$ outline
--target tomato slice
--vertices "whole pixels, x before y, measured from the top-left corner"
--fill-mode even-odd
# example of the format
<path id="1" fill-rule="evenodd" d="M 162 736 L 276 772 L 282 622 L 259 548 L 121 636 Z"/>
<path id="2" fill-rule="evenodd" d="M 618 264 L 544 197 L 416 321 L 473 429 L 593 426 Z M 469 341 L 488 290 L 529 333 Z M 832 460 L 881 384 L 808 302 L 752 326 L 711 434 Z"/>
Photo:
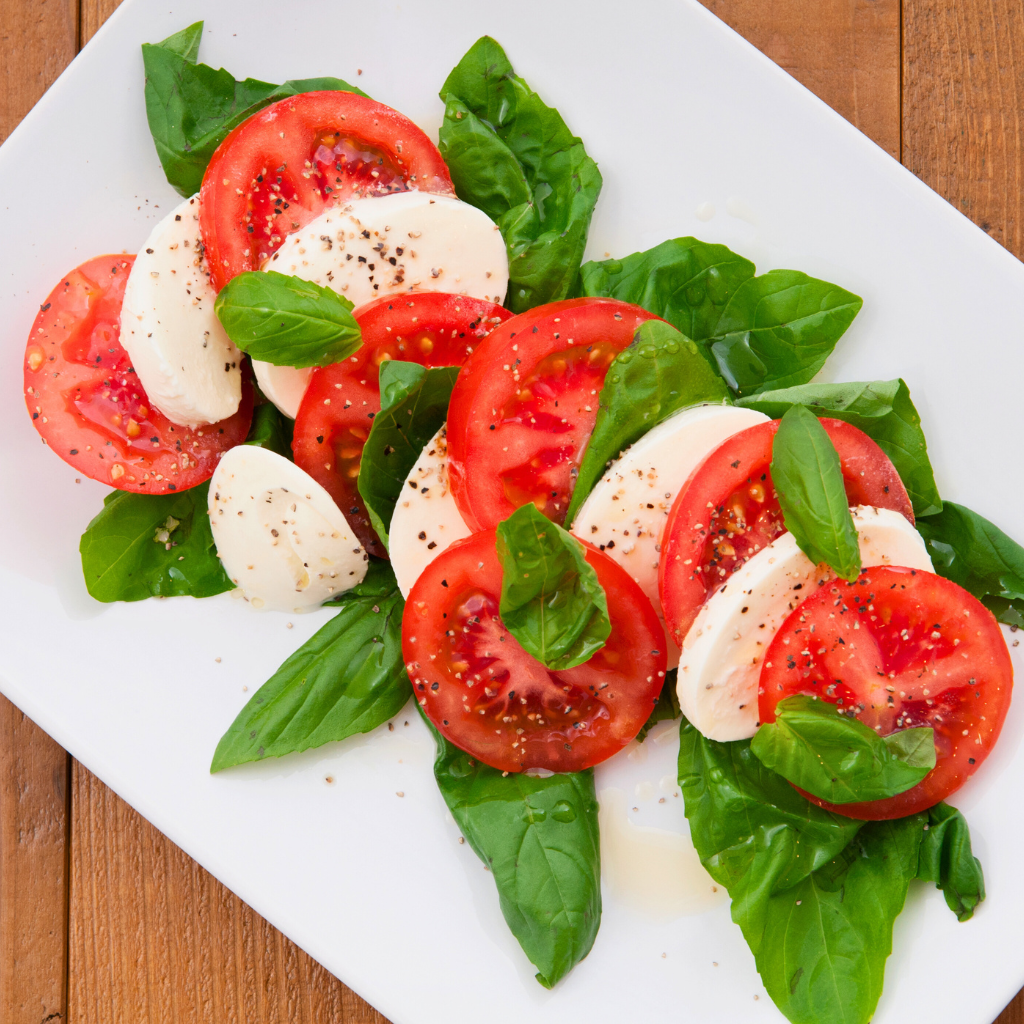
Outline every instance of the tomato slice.
<path id="1" fill-rule="evenodd" d="M 121 303 L 134 256 L 106 255 L 89 260 L 60 280 L 36 315 L 26 347 L 24 369 L 25 399 L 35 427 L 52 450 L 80 473 L 120 489 L 145 493 L 162 493 L 194 487 L 211 476 L 223 451 L 244 441 L 251 421 L 253 397 L 251 386 L 244 384 L 239 410 L 228 419 L 193 429 L 174 424 L 152 406 L 119 340 Z"/>
<path id="2" fill-rule="evenodd" d="M 915 787 L 889 799 L 833 806 L 805 793 L 817 805 L 863 821 L 902 817 L 931 807 L 959 788 L 979 768 L 998 739 L 1012 696 L 1013 674 L 1005 639 L 992 613 L 960 586 L 929 572 L 881 565 L 865 569 L 854 583 L 838 579 L 809 596 L 785 621 L 768 648 L 760 676 L 758 713 L 762 723 L 775 722 L 775 707 L 783 698 L 799 694 L 812 695 L 843 708 L 844 712 L 885 736 L 902 729 L 929 726 L 935 731 L 936 767 Z"/>
<path id="3" fill-rule="evenodd" d="M 493 529 L 519 507 L 532 500 L 547 517 L 560 524 L 564 519 L 580 463 L 597 416 L 598 398 L 608 368 L 616 355 L 631 343 L 640 324 L 657 317 L 640 307 L 611 299 L 586 298 L 561 301 L 534 308 L 513 318 L 476 350 L 454 387 L 448 421 L 448 467 L 451 490 L 466 523 L 475 530 Z"/>
<path id="4" fill-rule="evenodd" d="M 773 440 L 780 421 L 775 420 L 755 425 L 728 438 L 704 459 L 678 494 L 667 519 L 662 541 L 659 587 L 663 610 L 673 639 L 681 648 L 684 637 L 710 593 L 753 555 L 785 531 L 782 513 L 773 487 L 770 470 Z M 820 421 L 837 449 L 850 505 L 870 505 L 897 511 L 914 523 L 911 501 L 896 469 L 880 447 L 860 429 L 839 420 L 825 418 Z"/>
<path id="5" fill-rule="evenodd" d="M 400 359 L 431 367 L 461 365 L 492 330 L 513 314 L 494 303 L 449 293 L 427 292 L 398 297 L 383 297 L 361 307 L 354 313 L 362 331 L 363 347 L 345 362 L 313 370 L 295 421 L 293 448 L 296 463 L 319 482 L 333 497 L 368 552 L 387 559 L 387 552 L 374 531 L 357 487 L 362 450 L 374 417 L 380 410 L 379 365 L 387 359 Z"/>
<path id="6" fill-rule="evenodd" d="M 213 282 L 218 291 L 239 272 L 255 270 L 278 248 L 287 234 L 302 227 L 330 204 L 355 196 L 375 196 L 413 188 L 436 193 L 455 194 L 447 168 L 431 139 L 406 117 L 389 107 L 353 93 L 318 90 L 272 103 L 236 127 L 217 148 L 205 173 L 200 196 L 200 226 Z"/>
<path id="7" fill-rule="evenodd" d="M 586 543 L 586 556 L 606 593 L 612 628 L 607 644 L 585 663 L 567 671 L 552 672 L 526 652 L 504 627 L 499 616 L 502 569 L 495 549 L 496 533 L 482 531 L 452 545 L 428 565 L 410 592 L 403 618 L 403 653 L 419 704 L 440 732 L 456 745 L 488 765 L 511 773 L 537 767 L 560 772 L 578 771 L 607 759 L 633 739 L 650 715 L 661 691 L 666 665 L 664 633 L 654 609 L 637 583 L 610 557 Z"/>

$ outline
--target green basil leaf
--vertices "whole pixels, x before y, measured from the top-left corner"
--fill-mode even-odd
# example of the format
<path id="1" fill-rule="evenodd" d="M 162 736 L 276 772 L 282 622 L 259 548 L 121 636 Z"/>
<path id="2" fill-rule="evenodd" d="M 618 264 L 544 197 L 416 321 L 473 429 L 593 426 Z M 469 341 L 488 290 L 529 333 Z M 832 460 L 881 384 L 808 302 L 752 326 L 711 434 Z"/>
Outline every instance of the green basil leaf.
<path id="1" fill-rule="evenodd" d="M 940 513 L 918 520 L 916 526 L 924 539 L 936 573 L 958 584 L 980 600 L 1003 622 L 1015 626 L 1024 626 L 1024 549 L 988 520 L 961 505 L 946 500 Z"/>
<path id="2" fill-rule="evenodd" d="M 383 544 L 388 547 L 390 522 L 406 479 L 426 445 L 445 423 L 451 393 L 460 367 L 426 368 L 416 363 L 389 360 L 381 364 L 379 375 L 383 409 L 374 417 L 361 457 L 358 486 L 373 526 Z"/>
<path id="3" fill-rule="evenodd" d="M 921 846 L 917 877 L 925 881 L 933 881 L 944 894 L 947 904 L 961 922 L 969 920 L 973 915 L 975 909 L 985 898 L 984 878 L 980 861 L 973 856 L 969 828 L 961 812 L 945 803 L 940 803 L 928 810 L 928 823 Z"/>
<path id="4" fill-rule="evenodd" d="M 543 778 L 517 773 L 507 774 L 480 763 L 443 738 L 431 725 L 437 746 L 434 772 L 441 794 L 467 842 L 491 872 L 497 887 L 501 909 L 506 921 L 530 961 L 538 969 L 537 980 L 550 989 L 590 952 L 599 928 L 602 908 L 597 804 L 592 771 L 558 774 Z"/>
<path id="5" fill-rule="evenodd" d="M 352 315 L 353 303 L 336 292 L 300 278 L 270 271 L 266 272 L 243 272 L 232 278 L 218 294 L 215 303 L 215 311 L 230 339 L 253 358 L 279 365 L 299 367 L 323 366 L 342 361 L 353 354 L 362 344 L 360 327 Z"/>
<path id="6" fill-rule="evenodd" d="M 294 421 L 284 416 L 273 404 L 268 401 L 254 407 L 251 426 L 245 443 L 265 448 L 292 460 L 292 444 Z"/>
<path id="7" fill-rule="evenodd" d="M 666 672 L 663 687 L 655 706 L 647 721 L 638 733 L 636 738 L 639 742 L 643 742 L 651 728 L 660 721 L 674 720 L 680 717 L 681 713 L 677 692 L 677 669 L 671 669 Z"/>
<path id="8" fill-rule="evenodd" d="M 374 562 L 365 580 L 339 599 L 340 611 L 280 666 L 273 676 L 254 694 L 218 743 L 211 766 L 211 772 L 267 757 L 297 752 L 373 730 L 399 712 L 412 693 L 404 666 L 401 647 L 402 600 L 389 565 Z"/>
<path id="9" fill-rule="evenodd" d="M 439 149 L 448 166 L 458 196 L 487 213 L 499 226 L 508 249 L 510 277 L 506 306 L 515 313 L 568 296 L 575 281 L 585 247 L 589 225 L 602 183 L 596 163 L 587 155 L 581 140 L 572 134 L 557 111 L 547 106 L 514 71 L 499 43 L 485 35 L 473 45 L 445 81 L 440 93 L 446 109 L 439 135 Z"/>
<path id="10" fill-rule="evenodd" d="M 834 805 L 890 798 L 917 785 L 935 765 L 934 733 L 931 728 L 906 729 L 883 737 L 858 720 L 839 714 L 836 705 L 807 696 L 794 696 L 780 701 L 776 708 L 777 721 L 761 725 L 751 742 L 751 752 L 767 766 L 801 789 Z"/>
<path id="11" fill-rule="evenodd" d="M 612 297 L 641 306 L 668 321 L 689 338 L 700 341 L 712 335 L 731 297 L 743 283 L 755 275 L 755 265 L 722 245 L 705 243 L 690 236 L 664 242 L 654 248 L 618 259 L 588 262 L 581 267 L 575 293 L 582 296 Z"/>
<path id="12" fill-rule="evenodd" d="M 582 460 L 565 521 L 571 524 L 578 509 L 611 462 L 655 425 L 677 410 L 703 402 L 721 403 L 729 400 L 730 394 L 727 387 L 702 356 L 696 344 L 665 322 L 654 320 L 641 325 L 632 344 L 618 354 L 609 368 L 598 401 L 598 414 Z"/>
<path id="13" fill-rule="evenodd" d="M 911 400 L 909 390 L 902 379 L 885 381 L 837 383 L 812 383 L 786 389 L 764 392 L 740 399 L 737 404 L 758 410 L 777 420 L 794 404 L 804 405 L 818 416 L 840 419 L 857 427 L 869 435 L 892 461 L 908 492 L 916 516 L 928 516 L 941 510 L 941 503 L 927 452 L 925 437 L 920 425 L 920 417 Z"/>
<path id="14" fill-rule="evenodd" d="M 548 520 L 532 503 L 526 503 L 498 526 L 496 546 L 503 573 L 499 610 L 503 623 L 525 650 L 549 668 L 558 671 L 569 669 L 585 662 L 603 647 L 611 631 L 606 598 L 595 571 L 587 562 L 582 544 L 562 528 Z"/>
<path id="15" fill-rule="evenodd" d="M 238 83 L 227 71 L 196 63 L 203 25 L 201 20 L 158 44 L 143 44 L 142 49 L 146 78 L 145 91 L 147 118 L 156 149 L 169 182 L 182 196 L 190 196 L 199 191 L 207 165 L 217 147 L 232 129 L 268 104 L 299 93 L 322 90 L 346 91 L 364 95 L 359 89 L 339 79 L 328 77 L 289 81 L 280 86 L 250 78 Z"/>
<path id="16" fill-rule="evenodd" d="M 101 602 L 136 601 L 156 596 L 179 596 L 208 597 L 234 588 L 217 555 L 208 518 L 208 482 L 181 492 L 159 495 L 149 495 L 115 490 L 104 499 L 104 508 L 89 524 L 79 542 L 83 572 L 88 592 Z"/>
<path id="17" fill-rule="evenodd" d="M 773 442 L 771 474 L 787 528 L 791 531 L 801 550 L 816 564 L 824 562 L 843 578 L 853 581 L 861 570 L 861 560 L 857 534 L 849 507 L 838 454 L 828 435 L 816 416 L 804 406 L 794 405 L 783 416 Z"/>

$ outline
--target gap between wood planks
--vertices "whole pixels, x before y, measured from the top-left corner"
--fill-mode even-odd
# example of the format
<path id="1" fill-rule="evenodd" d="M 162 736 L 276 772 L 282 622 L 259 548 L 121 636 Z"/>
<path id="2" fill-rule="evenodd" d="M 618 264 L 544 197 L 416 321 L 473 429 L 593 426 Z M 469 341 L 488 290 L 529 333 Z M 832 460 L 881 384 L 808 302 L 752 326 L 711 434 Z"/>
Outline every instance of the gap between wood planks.
<path id="1" fill-rule="evenodd" d="M 41 1024 L 70 1019 L 71 1024 L 243 1021 L 247 1024 L 387 1024 L 379 1015 L 245 906 L 66 754 L 8 702 L 0 697 L 0 1020 L 5 1024 Z M 1024 246 L 1019 199 L 1024 155 L 1021 111 L 1024 79 L 1024 9 L 1011 0 L 767 0 L 704 0 L 705 4 L 1020 257 Z M 0 78 L 0 138 L 6 137 L 68 62 L 117 6 L 116 0 L 4 0 Z M 996 1024 L 1024 1024 L 1024 999 L 1017 997 Z"/>

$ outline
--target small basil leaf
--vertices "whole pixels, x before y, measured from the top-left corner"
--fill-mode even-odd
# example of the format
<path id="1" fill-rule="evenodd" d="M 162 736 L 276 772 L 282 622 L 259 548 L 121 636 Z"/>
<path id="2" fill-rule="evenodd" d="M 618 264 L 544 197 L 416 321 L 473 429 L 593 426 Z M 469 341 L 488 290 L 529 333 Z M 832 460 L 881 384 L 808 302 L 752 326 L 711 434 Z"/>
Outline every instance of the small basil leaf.
<path id="1" fill-rule="evenodd" d="M 88 591 L 96 599 L 103 602 L 142 600 L 151 597 L 183 596 L 206 597 L 234 589 L 217 556 L 207 513 L 208 482 L 175 494 L 149 495 L 115 490 L 104 499 L 104 508 L 89 524 L 81 538 L 80 545 L 83 573 Z"/>
<path id="2" fill-rule="evenodd" d="M 611 631 L 606 598 L 595 571 L 587 562 L 582 544 L 539 512 L 533 503 L 527 503 L 498 526 L 496 546 L 503 573 L 499 610 L 503 623 L 525 650 L 550 669 L 560 671 L 582 664 L 603 647 Z"/>
<path id="3" fill-rule="evenodd" d="M 286 417 L 269 401 L 254 407 L 252 422 L 245 443 L 265 448 L 292 460 L 292 441 L 294 421 Z"/>
<path id="4" fill-rule="evenodd" d="M 602 183 L 601 175 L 579 138 L 572 134 L 557 111 L 547 106 L 514 71 L 499 43 L 485 35 L 473 45 L 445 81 L 440 93 L 446 109 L 439 135 L 439 149 L 448 166 L 459 198 L 483 210 L 499 225 L 508 250 L 510 277 L 506 305 L 516 313 L 567 296 L 574 284 L 585 247 L 589 225 Z"/>
<path id="5" fill-rule="evenodd" d="M 581 267 L 575 293 L 582 296 L 611 297 L 639 305 L 669 322 L 689 338 L 699 341 L 711 336 L 729 300 L 742 283 L 755 276 L 755 265 L 722 245 L 705 243 L 690 236 L 667 241 L 647 251 L 634 253 L 621 259 L 588 262 Z"/>
<path id="6" fill-rule="evenodd" d="M 227 71 L 196 63 L 203 24 L 198 22 L 158 44 L 143 44 L 142 49 L 146 78 L 145 93 L 147 117 L 154 143 L 169 183 L 183 196 L 190 196 L 199 191 L 207 165 L 217 147 L 232 129 L 268 104 L 299 93 L 322 90 L 346 91 L 364 95 L 359 89 L 339 79 L 326 77 L 286 82 L 280 86 L 252 79 L 237 82 Z"/>
<path id="7" fill-rule="evenodd" d="M 911 400 L 909 390 L 902 379 L 885 381 L 838 383 L 813 383 L 786 389 L 764 392 L 740 399 L 737 404 L 758 410 L 775 419 L 781 418 L 793 404 L 803 404 L 818 416 L 839 419 L 858 427 L 874 440 L 893 463 L 911 499 L 916 516 L 928 516 L 941 510 L 941 501 L 936 486 L 918 413 Z"/>
<path id="8" fill-rule="evenodd" d="M 219 742 L 211 765 L 211 772 L 270 756 L 280 756 L 371 731 L 399 712 L 412 692 L 404 666 L 401 647 L 401 626 L 404 604 L 389 566 L 382 562 L 367 575 L 367 579 L 340 598 L 340 611 L 280 666 L 273 676 L 253 695 Z"/>
<path id="9" fill-rule="evenodd" d="M 816 564 L 825 563 L 844 579 L 854 580 L 861 570 L 861 560 L 857 534 L 849 507 L 838 454 L 828 435 L 816 416 L 804 406 L 794 405 L 783 416 L 773 442 L 771 473 L 787 529 L 791 531 L 801 550 Z"/>
<path id="10" fill-rule="evenodd" d="M 1003 622 L 1017 626 L 1024 625 L 1024 549 L 988 520 L 961 505 L 946 500 L 940 513 L 918 520 L 916 526 L 924 539 L 936 573 L 958 584 L 980 600 Z"/>
<path id="11" fill-rule="evenodd" d="M 641 325 L 632 344 L 617 355 L 607 372 L 598 400 L 598 414 L 582 460 L 565 521 L 571 524 L 580 506 L 611 462 L 655 425 L 677 410 L 703 402 L 720 403 L 729 400 L 729 390 L 702 356 L 696 344 L 665 322 L 654 320 Z"/>
<path id="12" fill-rule="evenodd" d="M 664 684 L 653 711 L 644 725 L 640 730 L 636 737 L 639 742 L 643 742 L 651 728 L 660 721 L 674 720 L 680 717 L 681 713 L 677 692 L 677 669 L 672 669 L 666 672 Z"/>
<path id="13" fill-rule="evenodd" d="M 519 773 L 507 774 L 479 763 L 443 738 L 428 722 L 437 744 L 434 772 L 441 794 L 467 842 L 491 872 L 497 887 L 501 909 L 507 924 L 538 973 L 537 980 L 550 989 L 589 953 L 597 934 L 602 912 L 597 804 L 592 771 L 558 774 L 543 779 Z"/>
<path id="14" fill-rule="evenodd" d="M 883 737 L 859 721 L 839 714 L 835 705 L 807 696 L 797 696 L 783 699 L 776 707 L 777 721 L 761 725 L 751 742 L 751 751 L 763 763 L 803 790 L 834 805 L 884 799 L 906 791 L 921 782 L 935 764 L 934 736 L 931 728 L 908 729 Z"/>
<path id="15" fill-rule="evenodd" d="M 944 894 L 947 904 L 961 922 L 972 918 L 975 909 L 985 898 L 984 878 L 980 861 L 973 855 L 968 824 L 959 810 L 940 802 L 928 811 L 928 825 L 922 842 L 917 877 L 925 881 L 933 881 Z"/>
<path id="16" fill-rule="evenodd" d="M 427 369 L 418 364 L 389 359 L 380 366 L 381 411 L 375 416 L 361 456 L 358 486 L 372 524 L 383 544 L 388 547 L 390 522 L 406 480 L 425 446 L 445 423 L 449 401 L 460 367 L 443 367 Z"/>
<path id="17" fill-rule="evenodd" d="M 353 304 L 335 291 L 297 277 L 270 272 L 240 272 L 221 290 L 215 301 L 215 311 L 231 340 L 253 358 L 279 365 L 299 367 L 323 366 L 342 361 L 361 347 L 361 330 L 351 312 Z"/>

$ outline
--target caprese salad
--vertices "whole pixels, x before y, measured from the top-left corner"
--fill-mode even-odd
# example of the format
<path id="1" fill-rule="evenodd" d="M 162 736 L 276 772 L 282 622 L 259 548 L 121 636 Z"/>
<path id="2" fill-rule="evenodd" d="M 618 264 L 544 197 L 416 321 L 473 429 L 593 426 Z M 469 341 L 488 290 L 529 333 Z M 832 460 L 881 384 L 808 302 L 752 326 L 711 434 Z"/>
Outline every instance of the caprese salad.
<path id="1" fill-rule="evenodd" d="M 623 259 L 582 260 L 602 177 L 580 140 L 518 75 L 493 39 L 478 40 L 441 87 L 446 110 L 437 146 L 405 116 L 338 79 L 243 83 L 197 62 L 201 22 L 144 51 L 148 121 L 168 179 L 183 196 L 135 254 L 99 256 L 68 273 L 42 302 L 24 353 L 25 402 L 44 443 L 76 470 L 115 488 L 81 539 L 83 570 L 91 594 L 104 601 L 239 591 L 254 609 L 298 612 L 335 604 L 339 611 L 260 688 L 219 742 L 212 771 L 308 748 L 382 726 L 412 697 L 437 739 L 436 780 L 464 836 L 493 872 L 505 918 L 548 988 L 590 952 L 601 919 L 600 848 L 592 767 L 622 751 L 658 719 L 681 717 L 679 776 L 694 844 L 712 878 L 725 887 L 770 996 L 792 1022 L 869 1021 L 877 1002 L 895 920 L 914 878 L 935 882 L 962 921 L 985 896 L 964 817 L 943 802 L 980 768 L 999 736 L 1014 686 L 1003 624 L 1024 623 L 1024 551 L 986 519 L 938 497 L 918 416 L 903 381 L 826 384 L 812 380 L 862 305 L 857 295 L 794 270 L 764 273 L 724 246 L 681 237 Z"/>

